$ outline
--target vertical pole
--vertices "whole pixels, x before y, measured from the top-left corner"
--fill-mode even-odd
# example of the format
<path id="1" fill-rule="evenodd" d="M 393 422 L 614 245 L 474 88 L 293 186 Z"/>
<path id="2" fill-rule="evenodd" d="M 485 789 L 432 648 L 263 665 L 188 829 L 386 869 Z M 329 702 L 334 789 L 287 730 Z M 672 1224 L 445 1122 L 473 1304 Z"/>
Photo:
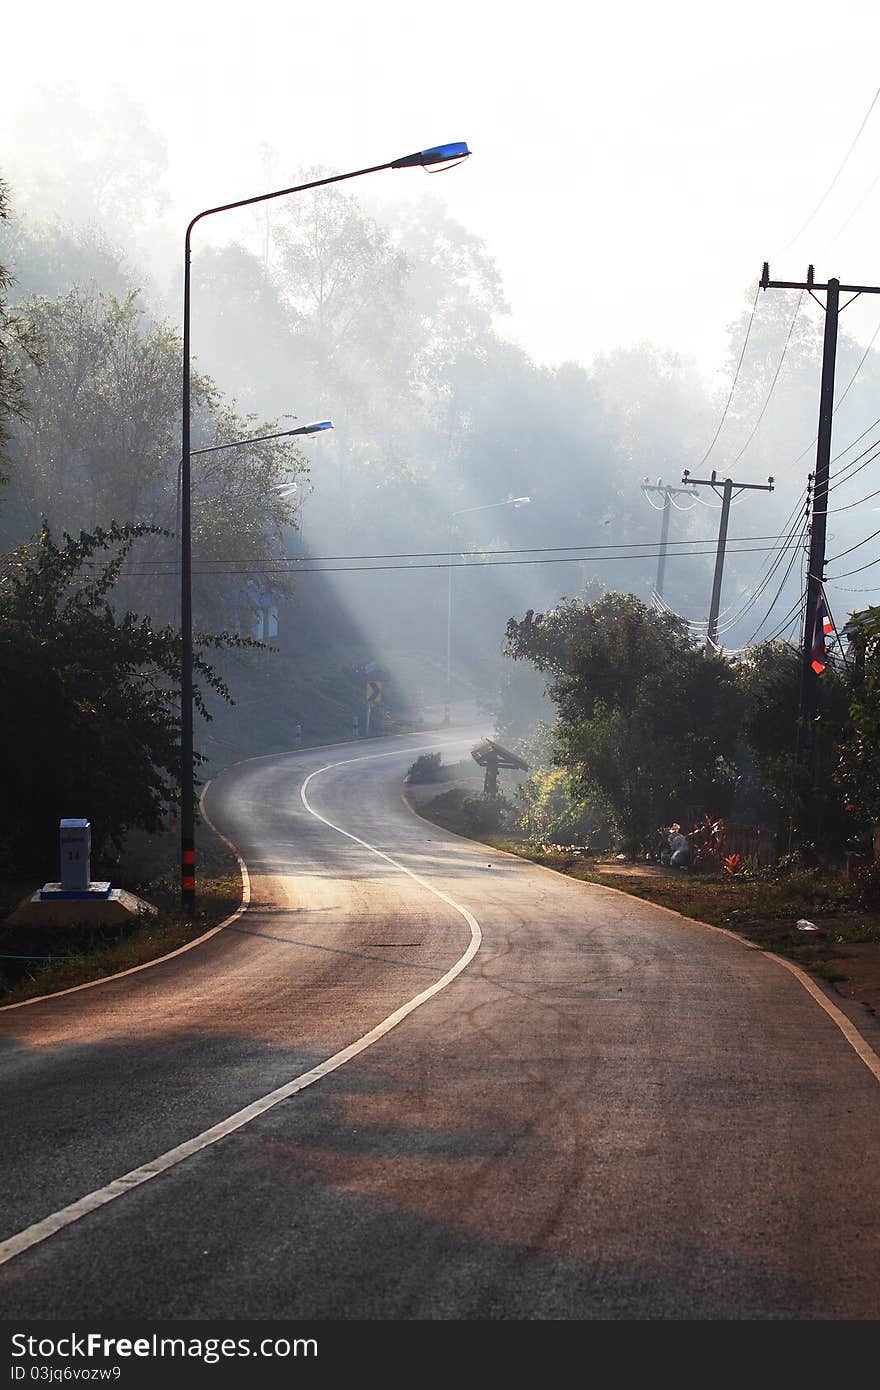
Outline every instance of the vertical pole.
<path id="1" fill-rule="evenodd" d="M 813 634 L 820 588 L 824 578 L 827 513 L 839 306 L 840 280 L 829 278 L 826 291 L 826 312 L 820 397 L 816 466 L 815 472 L 803 639 L 800 714 L 796 762 L 812 775 L 815 768 L 815 735 L 814 722 L 818 711 L 819 695 L 818 677 L 811 664 Z"/>
<path id="2" fill-rule="evenodd" d="M 662 514 L 660 545 L 655 591 L 658 596 L 662 596 L 665 572 L 670 513 L 671 494 L 668 488 L 664 492 L 664 500 Z"/>
<path id="3" fill-rule="evenodd" d="M 728 477 L 723 483 L 723 497 L 715 566 L 708 624 L 707 643 L 707 650 L 714 650 L 716 643 L 721 590 L 733 481 Z"/>
<path id="4" fill-rule="evenodd" d="M 193 744 L 193 672 L 191 534 L 190 321 L 190 224 L 185 238 L 183 337 L 182 443 L 180 529 L 181 565 L 180 643 L 181 647 L 181 763 L 180 767 L 181 899 L 183 910 L 190 915 L 195 911 L 195 839 Z"/>
<path id="5" fill-rule="evenodd" d="M 451 706 L 451 644 L 452 622 L 452 557 L 451 548 L 453 539 L 454 519 L 450 519 L 447 562 L 448 568 L 447 601 L 447 632 L 446 655 L 446 705 Z"/>

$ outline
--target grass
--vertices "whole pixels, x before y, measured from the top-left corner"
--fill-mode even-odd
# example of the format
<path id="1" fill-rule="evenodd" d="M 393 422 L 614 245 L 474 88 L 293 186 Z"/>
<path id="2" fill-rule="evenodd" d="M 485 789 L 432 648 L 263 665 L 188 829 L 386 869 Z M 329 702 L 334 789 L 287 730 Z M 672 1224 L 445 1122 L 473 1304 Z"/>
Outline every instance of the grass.
<path id="1" fill-rule="evenodd" d="M 848 894 L 846 885 L 834 874 L 824 877 L 803 871 L 777 878 L 749 878 L 694 873 L 652 877 L 627 876 L 612 862 L 604 864 L 561 849 L 533 847 L 498 837 L 493 842 L 498 847 L 585 881 L 614 887 L 672 909 L 694 919 L 730 929 L 770 950 L 811 960 L 811 954 L 832 944 L 880 942 L 880 916 L 865 909 Z M 806 919 L 820 928 L 820 940 L 810 943 L 796 925 L 798 919 Z"/>

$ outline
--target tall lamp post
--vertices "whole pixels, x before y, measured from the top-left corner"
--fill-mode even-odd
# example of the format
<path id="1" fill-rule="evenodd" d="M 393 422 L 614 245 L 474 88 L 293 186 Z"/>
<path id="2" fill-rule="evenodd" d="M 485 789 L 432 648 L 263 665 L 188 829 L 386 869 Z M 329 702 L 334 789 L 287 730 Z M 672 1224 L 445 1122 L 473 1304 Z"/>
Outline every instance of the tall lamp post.
<path id="1" fill-rule="evenodd" d="M 333 428 L 332 421 L 320 421 L 285 431 L 223 443 L 191 450 L 191 457 L 294 436 L 309 435 Z M 177 536 L 181 537 L 182 479 L 183 465 L 182 460 L 178 464 L 176 502 L 176 523 L 175 532 Z M 278 492 L 295 490 L 296 483 L 280 484 L 277 488 Z M 178 587 L 177 597 L 178 603 L 175 618 L 179 628 L 181 610 L 180 603 L 181 593 Z"/>
<path id="2" fill-rule="evenodd" d="M 418 152 L 384 163 L 231 202 L 202 211 L 189 222 L 185 238 L 183 304 L 182 453 L 181 490 L 181 762 L 180 766 L 181 898 L 184 911 L 194 913 L 196 899 L 193 714 L 192 570 L 191 563 L 191 444 L 190 281 L 191 235 L 196 224 L 208 216 L 389 169 L 432 166 L 462 160 L 471 154 L 465 142 L 454 142 Z"/>
<path id="3" fill-rule="evenodd" d="M 446 683 L 446 697 L 447 713 L 451 707 L 451 667 L 452 603 L 452 576 L 453 572 L 452 549 L 454 525 L 456 518 L 464 514 L 507 506 L 521 507 L 529 504 L 531 500 L 527 495 L 481 506 L 462 509 L 451 513 L 449 520 L 449 555 L 447 599 Z"/>

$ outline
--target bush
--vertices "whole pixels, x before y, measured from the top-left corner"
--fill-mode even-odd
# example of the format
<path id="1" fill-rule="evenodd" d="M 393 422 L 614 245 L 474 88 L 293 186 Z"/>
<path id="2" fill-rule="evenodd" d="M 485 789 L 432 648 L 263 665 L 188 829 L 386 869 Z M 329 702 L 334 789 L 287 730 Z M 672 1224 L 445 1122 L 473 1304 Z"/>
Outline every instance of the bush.
<path id="1" fill-rule="evenodd" d="M 513 808 L 503 797 L 493 797 L 483 793 L 464 795 L 461 805 L 462 822 L 465 834 L 477 836 L 496 833 L 507 825 Z"/>
<path id="2" fill-rule="evenodd" d="M 867 909 L 876 910 L 880 907 L 880 862 L 874 861 L 856 866 L 852 874 L 852 888 L 854 897 L 860 906 Z"/>
<path id="3" fill-rule="evenodd" d="M 514 809 L 508 801 L 502 797 L 493 798 L 483 793 L 469 793 L 460 788 L 452 788 L 432 799 L 425 809 L 436 822 L 457 833 L 476 838 L 507 828 L 516 818 Z"/>
<path id="4" fill-rule="evenodd" d="M 436 782 L 442 780 L 444 776 L 444 769 L 442 769 L 442 755 L 438 753 L 421 754 L 410 767 L 405 779 L 408 784 L 419 784 Z"/>
<path id="5" fill-rule="evenodd" d="M 607 833 L 600 833 L 601 822 L 597 810 L 573 795 L 568 772 L 562 768 L 550 769 L 543 767 L 537 769 L 519 789 L 521 799 L 525 804 L 520 817 L 520 824 L 532 843 L 557 843 L 585 845 L 598 838 L 606 848 L 609 843 Z"/>

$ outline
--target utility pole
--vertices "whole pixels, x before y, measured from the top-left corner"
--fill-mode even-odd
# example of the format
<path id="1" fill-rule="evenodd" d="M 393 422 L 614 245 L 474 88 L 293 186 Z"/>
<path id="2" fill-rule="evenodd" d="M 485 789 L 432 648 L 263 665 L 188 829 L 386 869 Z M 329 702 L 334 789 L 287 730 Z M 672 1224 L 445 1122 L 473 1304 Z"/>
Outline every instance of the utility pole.
<path id="1" fill-rule="evenodd" d="M 717 650 L 717 631 L 723 569 L 725 555 L 730 507 L 734 489 L 738 492 L 746 490 L 764 490 L 772 493 L 774 480 L 771 476 L 766 485 L 737 482 L 731 479 L 718 480 L 715 469 L 708 480 L 692 479 L 688 470 L 684 470 L 682 481 L 690 486 L 710 486 L 716 494 L 722 497 L 722 505 L 708 624 L 706 651 Z M 721 480 L 722 492 L 717 490 Z"/>
<path id="2" fill-rule="evenodd" d="M 764 262 L 760 284 L 762 289 L 795 289 L 808 292 L 819 303 L 814 291 L 825 291 L 825 326 L 820 394 L 816 465 L 814 479 L 806 601 L 803 635 L 800 704 L 796 765 L 807 769 L 812 783 L 815 770 L 815 724 L 819 703 L 818 673 L 813 670 L 811 656 L 818 603 L 824 576 L 835 369 L 839 313 L 863 293 L 879 294 L 880 287 L 841 285 L 838 279 L 830 278 L 825 285 L 814 283 L 814 266 L 808 266 L 806 282 L 772 281 L 769 277 L 769 264 Z M 851 296 L 841 308 L 839 300 L 841 291 Z"/>
<path id="3" fill-rule="evenodd" d="M 662 597 L 665 574 L 670 513 L 670 500 L 673 495 L 687 495 L 687 489 L 679 488 L 663 483 L 659 478 L 655 484 L 650 483 L 646 476 L 640 489 L 646 494 L 653 493 L 661 493 L 663 497 L 661 531 L 656 582 L 654 587 L 657 597 Z"/>

